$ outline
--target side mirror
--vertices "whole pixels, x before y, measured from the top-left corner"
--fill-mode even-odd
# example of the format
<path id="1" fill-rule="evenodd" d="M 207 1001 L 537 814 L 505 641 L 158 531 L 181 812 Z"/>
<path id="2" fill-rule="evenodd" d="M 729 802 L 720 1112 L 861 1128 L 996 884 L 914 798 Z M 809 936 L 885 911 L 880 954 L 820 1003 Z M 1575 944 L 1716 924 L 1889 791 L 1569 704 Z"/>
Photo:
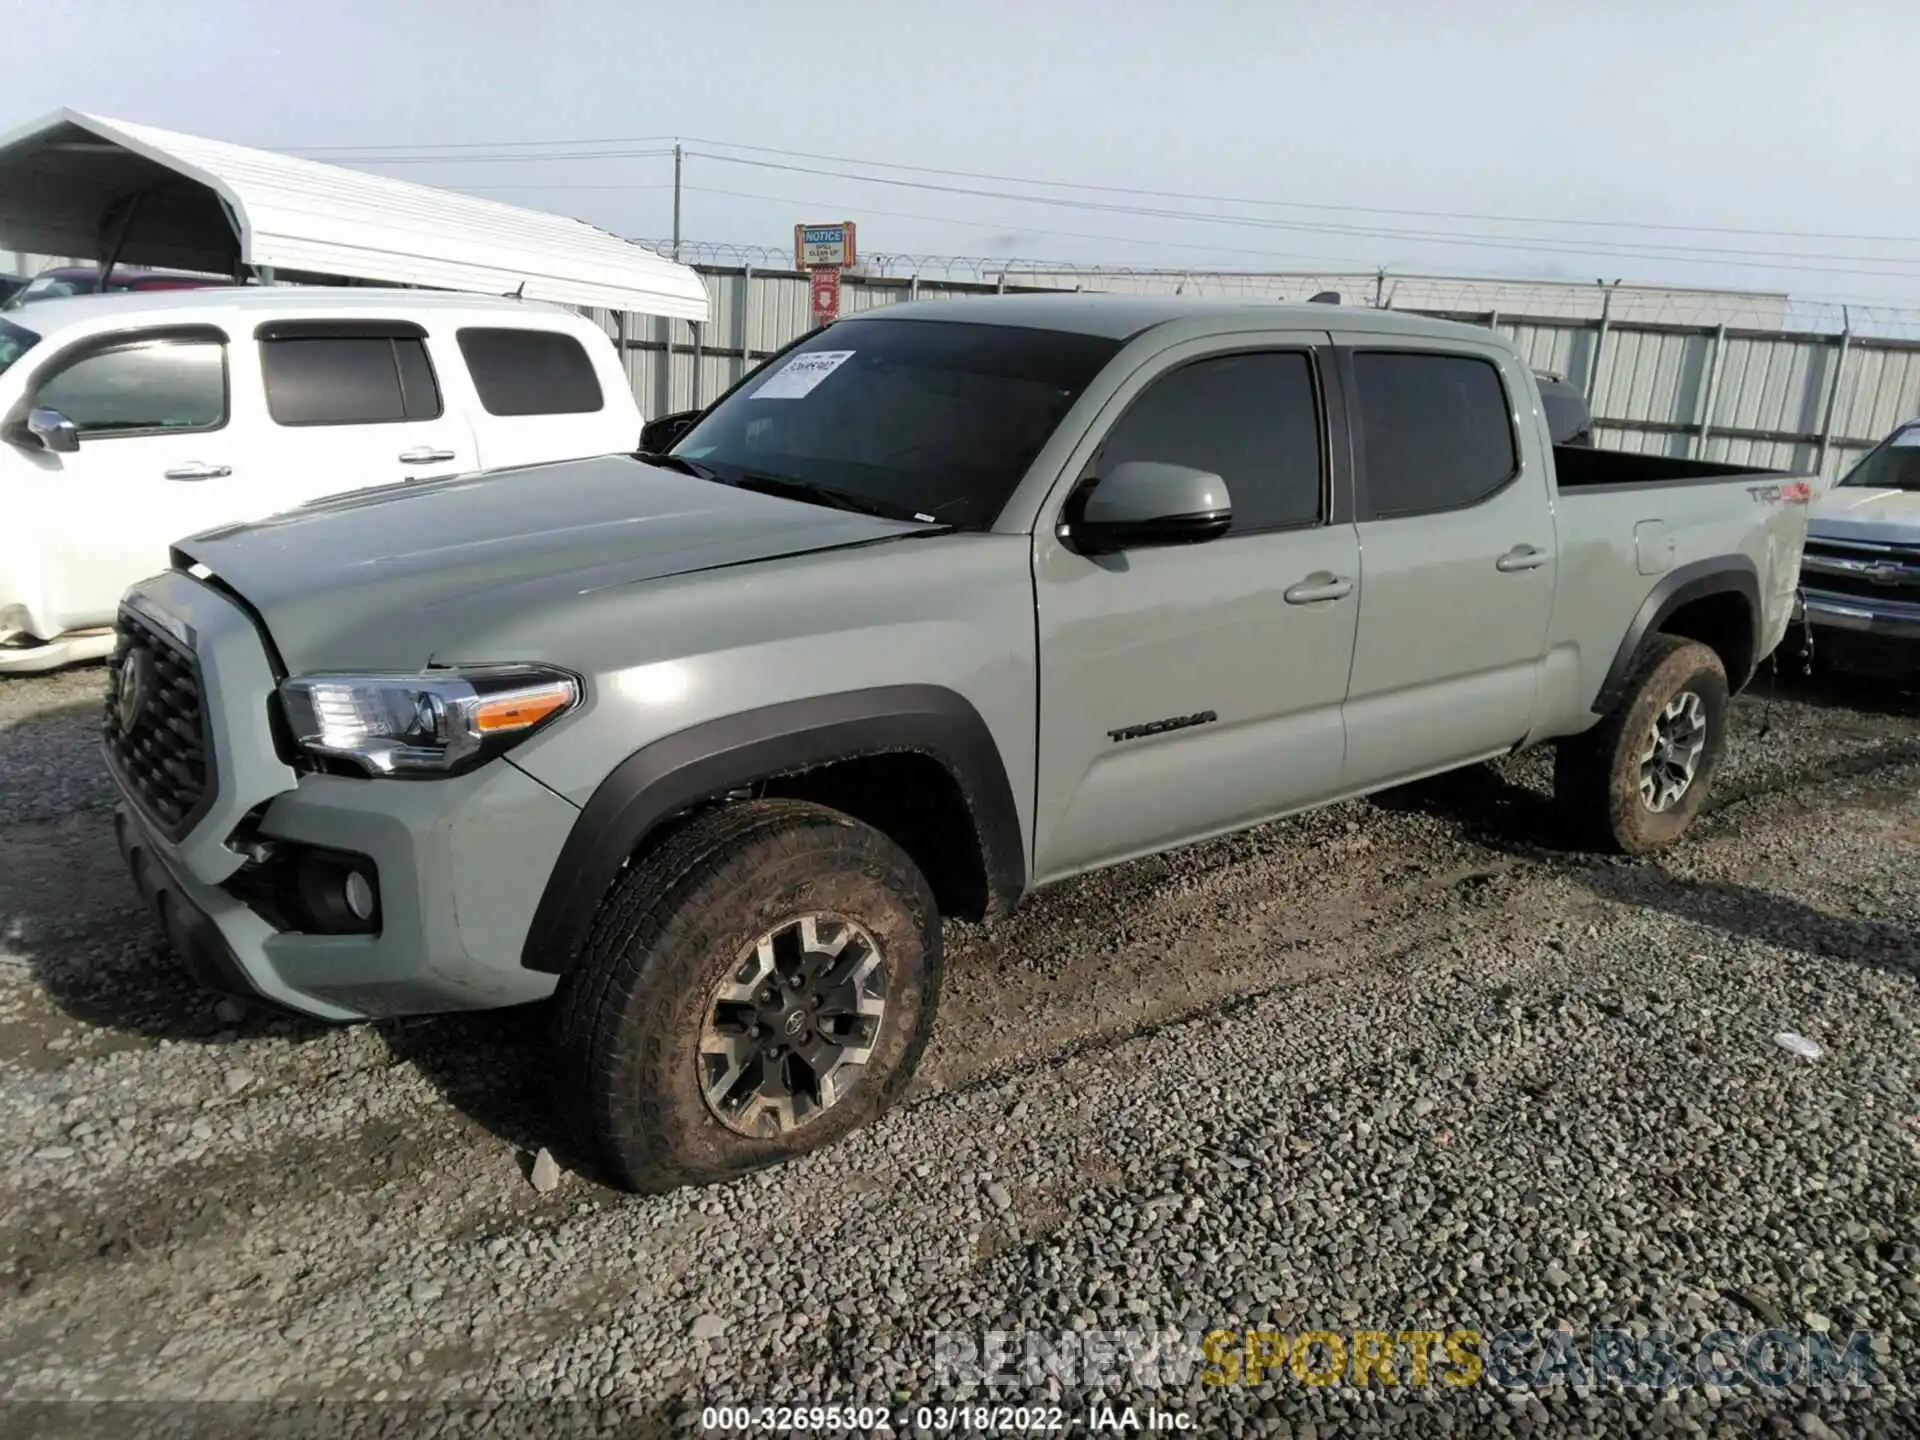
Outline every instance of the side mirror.
<path id="1" fill-rule="evenodd" d="M 642 454 L 664 454 L 691 428 L 703 412 L 698 410 L 689 410 L 660 417 L 642 426 L 639 449 Z"/>
<path id="2" fill-rule="evenodd" d="M 1221 476 L 1181 465 L 1146 461 L 1127 461 L 1082 488 L 1069 501 L 1067 513 L 1057 533 L 1073 549 L 1084 555 L 1111 553 L 1127 549 L 1204 542 L 1226 534 L 1231 524 L 1231 504 L 1227 485 Z"/>
<path id="3" fill-rule="evenodd" d="M 77 451 L 80 444 L 79 430 L 73 421 L 57 410 L 47 407 L 35 407 L 29 411 L 25 424 L 28 432 L 37 439 L 43 448 L 49 452 L 65 454 Z"/>

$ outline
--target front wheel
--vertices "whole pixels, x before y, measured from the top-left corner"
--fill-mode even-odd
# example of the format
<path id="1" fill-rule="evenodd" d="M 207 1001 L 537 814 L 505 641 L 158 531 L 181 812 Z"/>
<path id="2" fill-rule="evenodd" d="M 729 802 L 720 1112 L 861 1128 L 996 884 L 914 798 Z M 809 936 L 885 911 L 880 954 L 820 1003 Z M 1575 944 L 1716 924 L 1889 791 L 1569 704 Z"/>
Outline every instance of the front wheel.
<path id="1" fill-rule="evenodd" d="M 1679 637 L 1655 635 L 1636 663 L 1621 703 L 1591 731 L 1560 741 L 1556 753 L 1555 802 L 1578 836 L 1629 854 L 1644 854 L 1670 845 L 1686 832 L 1698 812 L 1724 750 L 1730 707 L 1729 687 L 1723 663 L 1709 647 Z"/>
<path id="2" fill-rule="evenodd" d="M 908 1082 L 931 1034 L 940 983 L 940 932 L 935 902 L 920 871 L 892 840 L 842 813 L 794 800 L 737 803 L 694 818 L 615 882 L 559 998 L 558 1027 L 567 1105 L 607 1178 L 635 1190 L 654 1191 L 724 1179 L 833 1143 L 880 1113 Z"/>

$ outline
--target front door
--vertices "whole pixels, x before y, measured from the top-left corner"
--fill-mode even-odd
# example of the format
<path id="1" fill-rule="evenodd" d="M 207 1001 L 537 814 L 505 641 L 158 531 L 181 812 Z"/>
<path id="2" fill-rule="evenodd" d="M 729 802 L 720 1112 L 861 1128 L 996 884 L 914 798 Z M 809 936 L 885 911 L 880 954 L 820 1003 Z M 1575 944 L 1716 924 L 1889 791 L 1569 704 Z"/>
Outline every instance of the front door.
<path id="1" fill-rule="evenodd" d="M 245 420 L 237 422 L 231 406 L 227 343 L 218 330 L 198 329 L 127 334 L 89 342 L 52 360 L 31 382 L 28 405 L 58 410 L 79 428 L 80 446 L 70 454 L 21 449 L 33 469 L 34 504 L 42 517 L 42 612 L 36 624 L 46 635 L 110 624 L 128 585 L 166 568 L 171 541 L 233 519 L 263 475 L 250 460 Z"/>
<path id="2" fill-rule="evenodd" d="M 1546 458 L 1539 445 L 1522 446 L 1512 395 L 1529 393 L 1530 376 L 1494 346 L 1479 354 L 1396 336 L 1390 346 L 1356 335 L 1348 353 L 1361 562 L 1359 629 L 1346 708 L 1349 789 L 1373 788 L 1497 754 L 1520 742 L 1530 730 L 1554 595 L 1556 546 Z"/>
<path id="3" fill-rule="evenodd" d="M 1044 880 L 1244 825 L 1321 799 L 1341 774 L 1344 749 L 1342 710 L 1356 630 L 1358 549 L 1328 445 L 1327 347 L 1304 335 L 1247 338 L 1226 354 L 1216 340 L 1171 349 L 1134 377 L 1109 406 L 1075 469 L 1076 484 L 1089 483 L 1124 460 L 1165 461 L 1219 474 L 1227 483 L 1233 514 L 1228 534 L 1208 542 L 1085 557 L 1055 532 L 1058 511 L 1072 486 L 1058 487 L 1037 527 L 1035 552 L 1040 674 L 1039 776 L 1035 820 L 1035 877 Z"/>

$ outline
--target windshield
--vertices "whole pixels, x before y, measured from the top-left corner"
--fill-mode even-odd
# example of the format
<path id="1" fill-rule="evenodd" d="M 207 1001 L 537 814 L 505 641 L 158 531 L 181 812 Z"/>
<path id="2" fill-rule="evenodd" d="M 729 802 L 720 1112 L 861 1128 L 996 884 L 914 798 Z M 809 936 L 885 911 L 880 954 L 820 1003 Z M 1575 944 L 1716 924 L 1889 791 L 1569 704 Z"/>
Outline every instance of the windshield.
<path id="1" fill-rule="evenodd" d="M 92 279 L 82 280 L 69 275 L 44 273 L 33 279 L 8 299 L 4 308 L 14 309 L 36 301 L 54 298 L 64 298 L 92 290 L 94 286 Z"/>
<path id="2" fill-rule="evenodd" d="M 719 481 L 749 485 L 770 482 L 837 492 L 885 513 L 970 528 L 990 526 L 1038 451 L 1087 385 L 1120 347 L 1113 339 L 1029 328 L 942 321 L 855 320 L 832 325 L 787 354 L 718 405 L 672 448 L 671 455 L 710 470 Z"/>
<path id="3" fill-rule="evenodd" d="M 1842 486 L 1920 491 L 1920 425 L 1913 425 L 1898 432 L 1862 460 L 1838 483 Z"/>
<path id="4" fill-rule="evenodd" d="M 37 334 L 9 321 L 0 320 L 0 374 L 4 372 L 42 338 Z"/>

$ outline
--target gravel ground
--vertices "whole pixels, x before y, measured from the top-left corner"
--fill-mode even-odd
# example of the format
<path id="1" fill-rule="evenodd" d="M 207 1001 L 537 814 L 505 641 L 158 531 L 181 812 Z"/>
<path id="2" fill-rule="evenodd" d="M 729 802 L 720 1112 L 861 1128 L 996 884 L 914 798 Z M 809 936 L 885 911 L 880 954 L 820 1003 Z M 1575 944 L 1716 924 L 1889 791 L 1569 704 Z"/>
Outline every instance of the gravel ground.
<path id="1" fill-rule="evenodd" d="M 1530 756 L 1058 886 L 997 927 L 952 930 L 951 991 L 922 1078 L 897 1112 L 839 1148 L 723 1188 L 634 1200 L 570 1176 L 544 1194 L 528 1181 L 531 1153 L 559 1133 L 545 1096 L 537 1013 L 328 1028 L 248 1012 L 189 990 L 152 939 L 118 869 L 91 735 L 98 673 L 0 684 L 0 1392 L 13 1400 L 329 1400 L 370 1425 L 402 1401 L 503 1406 L 518 1428 L 698 1431 L 704 1405 L 873 1404 L 890 1410 L 992 1397 L 1059 1403 L 1074 1434 L 1095 1398 L 1187 1414 L 1198 1431 L 1330 1436 L 1376 1433 L 1920 1433 L 1911 1350 L 1920 1321 L 1920 706 L 1863 691 L 1744 700 L 1717 805 L 1688 844 L 1655 861 L 1619 862 L 1558 850 L 1542 810 L 1543 762 Z M 1510 1331 L 1667 1330 L 1684 1358 L 1713 1330 L 1873 1333 L 1877 1383 L 1779 1391 L 1407 1383 L 1309 1387 L 1283 1367 L 1259 1384 L 1209 1385 L 1193 1339 L 1207 1331 Z M 1159 1358 L 1091 1378 L 1073 1337 L 1161 1334 Z M 1011 1378 L 997 1387 L 968 1358 L 990 1332 L 1017 1332 Z M 1775 1043 L 1784 1031 L 1818 1043 L 1812 1060 Z"/>

